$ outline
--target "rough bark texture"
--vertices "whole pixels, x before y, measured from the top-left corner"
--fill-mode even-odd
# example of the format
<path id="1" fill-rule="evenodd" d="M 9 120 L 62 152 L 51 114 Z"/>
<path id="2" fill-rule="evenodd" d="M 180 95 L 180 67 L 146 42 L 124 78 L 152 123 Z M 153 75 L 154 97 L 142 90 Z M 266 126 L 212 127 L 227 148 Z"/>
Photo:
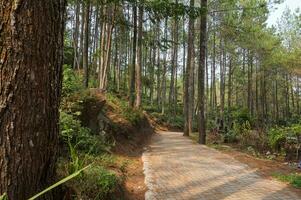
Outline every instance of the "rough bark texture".
<path id="1" fill-rule="evenodd" d="M 136 108 L 140 108 L 141 107 L 142 93 L 142 85 L 141 81 L 142 71 L 142 46 L 143 28 L 143 7 L 141 6 L 140 5 L 139 9 L 138 34 L 138 41 L 137 54 L 136 73 L 136 105 L 135 103 Z"/>
<path id="2" fill-rule="evenodd" d="M 173 20 L 173 31 L 172 29 L 173 35 L 173 46 L 172 50 L 171 67 L 171 76 L 170 80 L 169 97 L 169 109 L 171 113 L 176 114 L 177 101 L 176 96 L 176 84 L 177 68 L 177 64 L 178 44 L 178 18 L 176 15 Z M 178 4 L 178 0 L 176 0 L 174 4 Z"/>
<path id="3" fill-rule="evenodd" d="M 165 112 L 166 96 L 166 87 L 167 83 L 166 79 L 167 67 L 167 51 L 164 51 L 163 60 L 163 65 L 162 82 L 162 104 L 161 113 L 164 114 Z M 164 25 L 164 29 L 165 47 L 167 44 L 167 42 L 166 42 L 168 38 L 167 30 L 168 26 L 168 19 L 166 16 Z"/>
<path id="4" fill-rule="evenodd" d="M 132 66 L 130 66 L 130 88 L 129 103 L 130 107 L 134 107 L 135 99 L 135 78 L 136 74 L 135 73 L 136 57 L 137 39 L 137 6 L 135 5 L 133 5 L 133 22 L 134 26 L 133 35 L 133 41 L 132 58 Z"/>
<path id="5" fill-rule="evenodd" d="M 20 0 L 16 1 L 8 0 L 0 0 L 0 134 L 0 194 L 7 192 L 10 200 L 21 200 L 26 199 L 48 186 L 53 182 L 58 136 L 58 119 L 59 115 L 58 111 L 60 95 L 62 58 L 64 6 L 64 0 Z M 54 199 L 53 195 L 47 194 L 43 199 Z"/>
<path id="6" fill-rule="evenodd" d="M 204 96 L 205 90 L 204 86 L 205 84 L 205 74 L 206 54 L 206 42 L 207 22 L 207 0 L 202 0 L 201 2 L 201 6 L 204 11 L 203 12 L 201 16 L 200 33 L 200 61 L 198 75 L 198 92 L 199 112 L 199 143 L 201 144 L 205 144 L 206 142 L 206 131 L 205 114 L 204 116 L 205 110 L 205 94 Z"/>
<path id="7" fill-rule="evenodd" d="M 185 136 L 189 136 L 192 132 L 192 125 L 193 105 L 193 83 L 194 69 L 193 65 L 194 59 L 193 59 L 194 39 L 194 19 L 191 17 L 189 20 L 188 47 L 187 64 L 185 76 L 186 76 L 185 81 L 185 90 L 184 113 L 185 117 L 184 130 L 184 134 Z M 190 7 L 194 7 L 194 0 L 190 0 Z"/>
<path id="8" fill-rule="evenodd" d="M 79 16 L 80 12 L 80 4 L 79 0 L 76 1 L 75 18 L 75 26 L 73 38 L 74 55 L 73 68 L 75 69 L 79 69 L 79 62 L 78 53 L 79 55 L 78 48 L 79 34 L 80 20 Z"/>
<path id="9" fill-rule="evenodd" d="M 90 19 L 90 1 L 88 0 L 85 5 L 85 11 L 84 28 L 84 41 L 83 56 L 83 60 L 84 78 L 84 85 L 87 89 L 88 88 L 89 76 L 89 66 L 88 68 L 89 62 L 88 63 L 89 59 L 88 60 L 89 55 L 88 50 L 89 52 L 89 39 Z"/>

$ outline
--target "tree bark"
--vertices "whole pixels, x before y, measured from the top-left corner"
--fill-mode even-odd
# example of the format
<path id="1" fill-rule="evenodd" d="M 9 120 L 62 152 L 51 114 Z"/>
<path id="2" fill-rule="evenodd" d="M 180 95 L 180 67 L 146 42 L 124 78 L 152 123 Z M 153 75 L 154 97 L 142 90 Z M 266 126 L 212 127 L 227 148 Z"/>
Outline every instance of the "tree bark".
<path id="1" fill-rule="evenodd" d="M 232 64 L 233 66 L 232 58 L 230 58 L 229 65 L 228 83 L 228 110 L 230 110 L 232 106 L 232 83 L 233 85 L 232 80 L 233 67 Z"/>
<path id="2" fill-rule="evenodd" d="M 224 127 L 224 117 L 225 99 L 225 73 L 226 57 L 225 53 L 226 54 L 224 49 L 223 42 L 222 38 L 220 38 L 220 128 L 223 129 Z M 225 43 L 224 44 L 225 46 Z"/>
<path id="3" fill-rule="evenodd" d="M 79 55 L 78 57 L 79 52 L 78 48 L 79 34 L 80 18 L 79 20 L 80 8 L 80 4 L 79 0 L 76 1 L 75 19 L 75 28 L 73 37 L 74 51 L 74 55 L 73 68 L 75 69 L 77 68 L 78 70 L 80 66 L 79 61 Z"/>
<path id="4" fill-rule="evenodd" d="M 178 17 L 176 16 L 173 21 L 173 41 L 172 58 L 171 75 L 170 84 L 169 99 L 169 103 L 170 111 L 174 114 L 176 114 L 176 106 L 177 102 L 176 95 L 176 83 L 175 78 L 176 80 L 177 67 L 178 41 Z M 178 0 L 176 0 L 175 3 L 178 4 Z"/>
<path id="5" fill-rule="evenodd" d="M 88 88 L 89 76 L 89 56 L 89 52 L 88 54 L 89 48 L 89 33 L 90 15 L 90 0 L 87 0 L 86 4 L 85 5 L 85 10 L 84 27 L 84 39 L 83 56 L 83 60 L 84 78 L 84 87 Z"/>
<path id="6" fill-rule="evenodd" d="M 160 109 L 161 103 L 161 75 L 160 58 L 160 49 L 158 46 L 157 51 L 157 64 L 156 62 L 157 68 L 157 103 L 158 109 Z M 160 20 L 158 20 L 157 23 L 156 27 L 157 31 L 156 29 L 157 35 L 157 40 L 159 43 L 160 39 Z"/>
<path id="7" fill-rule="evenodd" d="M 0 15 L 0 118 L 0 194 L 7 193 L 9 198 L 13 200 L 25 200 L 40 191 L 54 182 L 56 155 L 57 156 L 59 107 L 61 89 L 62 67 L 62 58 L 65 2 L 62 0 L 54 0 L 50 1 L 42 0 L 21 0 L 17 1 L 7 0 L 0 0 Z M 56 199 L 52 193 L 49 193 L 41 199 Z"/>
<path id="8" fill-rule="evenodd" d="M 142 85 L 141 81 L 142 71 L 142 46 L 143 28 L 143 7 L 141 6 L 139 6 L 138 26 L 138 37 L 137 50 L 137 54 L 136 73 L 136 102 L 135 106 L 136 108 L 140 108 L 141 107 L 142 95 Z"/>
<path id="9" fill-rule="evenodd" d="M 210 105 L 211 109 L 213 109 L 214 111 L 216 104 L 216 89 L 215 76 L 216 60 L 216 32 L 214 29 L 213 36 L 213 53 L 212 58 L 211 75 L 211 92 Z M 216 18 L 214 17 L 213 17 L 214 19 Z"/>
<path id="10" fill-rule="evenodd" d="M 136 57 L 137 39 L 137 6 L 135 5 L 133 5 L 133 25 L 134 29 L 133 32 L 133 38 L 132 45 L 133 43 L 132 54 L 132 66 L 130 66 L 130 88 L 129 103 L 130 107 L 134 107 L 135 99 L 135 73 Z"/>
<path id="11" fill-rule="evenodd" d="M 194 60 L 193 56 L 194 44 L 194 20 L 191 16 L 189 19 L 188 47 L 187 60 L 187 64 L 185 76 L 185 92 L 184 111 L 185 120 L 184 127 L 184 136 L 189 136 L 192 132 L 192 123 L 193 109 L 194 111 L 193 104 L 193 87 L 194 81 L 193 83 L 194 75 L 194 63 L 193 65 Z M 190 8 L 194 7 L 194 0 L 190 0 Z"/>
<path id="12" fill-rule="evenodd" d="M 166 81 L 167 65 L 167 50 L 164 51 L 163 59 L 163 63 L 162 84 L 162 104 L 161 113 L 164 114 L 165 114 L 166 95 Z M 165 47 L 167 44 L 168 37 L 167 33 L 168 23 L 168 18 L 166 16 L 165 22 L 164 29 Z"/>
<path id="13" fill-rule="evenodd" d="M 198 93 L 199 113 L 199 118 L 198 122 L 199 126 L 199 143 L 202 144 L 206 144 L 206 132 L 205 111 L 205 87 L 204 89 L 205 81 L 205 77 L 206 53 L 206 45 L 207 25 L 207 0 L 201 0 L 201 7 L 203 11 L 201 15 L 200 32 L 200 60 L 198 74 Z"/>

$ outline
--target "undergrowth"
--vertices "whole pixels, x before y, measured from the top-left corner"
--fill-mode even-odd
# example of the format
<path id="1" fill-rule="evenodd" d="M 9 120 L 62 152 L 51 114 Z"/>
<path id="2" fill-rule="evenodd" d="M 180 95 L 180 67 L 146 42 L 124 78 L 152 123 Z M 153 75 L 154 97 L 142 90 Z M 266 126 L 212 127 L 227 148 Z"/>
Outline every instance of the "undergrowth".
<path id="1" fill-rule="evenodd" d="M 299 173 L 283 174 L 279 173 L 275 173 L 274 175 L 273 173 L 273 177 L 274 177 L 279 180 L 285 182 L 289 183 L 295 187 L 297 188 L 301 188 L 301 174 Z"/>
<path id="2" fill-rule="evenodd" d="M 118 113 L 120 116 L 128 121 L 134 126 L 138 126 L 144 119 L 144 115 L 142 111 L 143 110 L 135 109 L 129 107 L 128 102 L 124 99 L 120 97 L 118 97 L 113 93 L 108 93 L 106 94 L 106 98 L 107 100 L 109 105 L 113 106 L 114 110 L 114 112 Z"/>
<path id="3" fill-rule="evenodd" d="M 60 178 L 65 177 L 77 171 L 85 166 L 92 164 L 90 168 L 84 171 L 77 177 L 65 184 L 65 186 L 75 199 L 108 199 L 118 190 L 120 190 L 120 186 L 124 180 L 124 173 L 126 170 L 126 166 L 125 162 L 120 162 L 110 151 L 114 144 L 106 139 L 105 135 L 101 133 L 95 133 L 87 127 L 83 126 L 81 119 L 86 102 L 97 102 L 96 98 L 90 95 L 89 91 L 85 90 L 82 86 L 82 76 L 78 73 L 74 72 L 70 67 L 64 65 L 64 73 L 62 95 L 63 97 L 60 108 L 60 141 L 63 152 L 58 161 L 58 166 L 57 170 Z M 134 124 L 137 119 L 127 116 Z"/>

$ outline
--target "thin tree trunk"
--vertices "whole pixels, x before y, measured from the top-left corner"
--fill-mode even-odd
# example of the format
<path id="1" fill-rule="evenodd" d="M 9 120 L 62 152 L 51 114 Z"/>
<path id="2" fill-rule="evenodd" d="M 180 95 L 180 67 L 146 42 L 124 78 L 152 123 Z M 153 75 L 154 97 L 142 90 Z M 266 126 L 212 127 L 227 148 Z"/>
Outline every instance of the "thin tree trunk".
<path id="1" fill-rule="evenodd" d="M 206 131 L 205 110 L 205 90 L 204 86 L 205 82 L 205 74 L 206 54 L 206 48 L 207 22 L 207 0 L 201 0 L 201 6 L 204 11 L 205 12 L 201 14 L 200 33 L 200 60 L 198 74 L 198 93 L 199 113 L 199 118 L 198 122 L 199 126 L 199 143 L 202 144 L 206 144 Z"/>
<path id="2" fill-rule="evenodd" d="M 81 28 L 80 41 L 79 58 L 79 62 L 80 68 L 83 68 L 83 60 L 84 38 L 84 33 L 85 29 L 84 31 L 85 15 L 85 4 L 83 1 L 81 4 Z"/>
<path id="3" fill-rule="evenodd" d="M 231 109 L 232 105 L 232 79 L 233 67 L 232 58 L 230 58 L 229 63 L 229 67 L 228 82 L 228 110 Z"/>
<path id="4" fill-rule="evenodd" d="M 84 87 L 88 88 L 89 76 L 89 64 L 88 60 L 89 52 L 88 54 L 89 48 L 89 27 L 90 21 L 89 23 L 90 17 L 90 0 L 87 0 L 86 4 L 85 5 L 85 10 L 84 27 L 84 41 L 83 56 L 83 60 L 84 78 Z"/>
<path id="5" fill-rule="evenodd" d="M 169 97 L 169 101 L 170 111 L 174 113 L 172 114 L 176 114 L 176 83 L 175 78 L 176 80 L 177 64 L 177 58 L 178 40 L 178 22 L 177 17 L 174 17 L 173 24 L 173 41 L 172 58 L 171 75 L 170 86 Z M 174 3 L 178 4 L 178 0 L 176 0 L 176 2 Z"/>
<path id="6" fill-rule="evenodd" d="M 162 106 L 161 113 L 164 114 L 165 114 L 166 95 L 166 81 L 167 65 L 167 50 L 165 50 L 164 53 L 163 63 L 162 84 Z M 165 21 L 164 30 L 165 46 L 167 45 L 167 42 L 166 42 L 168 38 L 167 32 L 168 24 L 168 18 L 166 17 Z"/>
<path id="7" fill-rule="evenodd" d="M 157 51 L 157 65 L 156 63 L 157 67 L 157 105 L 159 109 L 161 105 L 161 78 L 160 74 L 161 75 L 160 58 L 160 49 L 158 46 Z M 157 24 L 157 31 L 156 29 L 157 35 L 157 41 L 160 41 L 160 22 L 158 19 Z"/>
<path id="8" fill-rule="evenodd" d="M 142 46 L 143 28 L 143 7 L 141 6 L 139 6 L 138 26 L 138 37 L 137 50 L 137 54 L 136 73 L 136 102 L 135 106 L 136 108 L 140 108 L 141 107 L 142 95 L 142 85 L 141 81 L 142 67 Z"/>
<path id="9" fill-rule="evenodd" d="M 137 6 L 135 5 L 133 5 L 133 29 L 134 27 L 133 34 L 133 38 L 132 45 L 133 43 L 132 53 L 132 66 L 130 66 L 130 88 L 129 103 L 130 107 L 134 107 L 135 99 L 135 79 L 136 71 L 135 73 L 136 60 L 136 56 L 137 38 Z"/>
<path id="10" fill-rule="evenodd" d="M 79 58 L 78 54 L 79 54 L 78 46 L 79 36 L 79 32 L 80 20 L 79 16 L 80 12 L 80 5 L 79 0 L 76 1 L 75 19 L 75 28 L 73 37 L 74 51 L 74 55 L 73 68 L 76 69 L 76 68 L 79 69 L 80 65 L 78 58 Z"/>
<path id="11" fill-rule="evenodd" d="M 224 116 L 225 98 L 225 72 L 226 58 L 222 37 L 220 40 L 220 128 L 223 129 L 224 127 Z"/>
<path id="12" fill-rule="evenodd" d="M 213 37 L 213 50 L 212 61 L 211 78 L 211 103 L 210 105 L 211 109 L 215 109 L 216 101 L 216 91 L 215 76 L 216 60 L 216 33 L 214 30 Z"/>

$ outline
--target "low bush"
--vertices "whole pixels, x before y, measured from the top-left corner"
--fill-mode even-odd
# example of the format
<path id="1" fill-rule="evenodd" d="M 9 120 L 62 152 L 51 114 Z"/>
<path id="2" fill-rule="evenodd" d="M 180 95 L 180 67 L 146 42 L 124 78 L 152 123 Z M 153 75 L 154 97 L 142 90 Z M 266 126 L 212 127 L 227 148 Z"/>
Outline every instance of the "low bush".
<path id="1" fill-rule="evenodd" d="M 109 104 L 114 105 L 115 112 L 118 112 L 121 116 L 122 114 L 123 118 L 129 121 L 131 125 L 136 126 L 137 126 L 141 123 L 140 122 L 144 120 L 144 115 L 142 111 L 138 109 L 136 109 L 129 107 L 128 102 L 125 100 L 121 98 L 119 98 L 115 95 L 112 93 L 108 93 L 106 96 L 106 98 L 109 103 Z"/>
<path id="2" fill-rule="evenodd" d="M 301 174 L 299 173 L 293 173 L 285 175 L 286 174 L 275 173 L 277 174 L 273 174 L 274 177 L 281 181 L 289 183 L 295 187 L 297 188 L 301 188 Z"/>
<path id="3" fill-rule="evenodd" d="M 66 112 L 61 112 L 60 115 L 60 131 L 62 139 L 70 145 L 75 149 L 86 153 L 98 154 L 102 152 L 106 152 L 110 150 L 110 146 L 105 140 L 105 138 L 100 135 L 94 135 L 92 134 L 90 129 L 85 127 L 82 127 L 80 121 L 76 119 L 70 114 L 64 113 Z"/>
<path id="4" fill-rule="evenodd" d="M 285 151 L 286 157 L 289 160 L 296 158 L 294 159 L 299 159 L 300 155 L 299 156 L 299 152 L 301 145 L 301 124 L 293 124 L 293 125 L 286 127 L 277 127 L 271 128 L 268 132 L 268 141 L 271 148 L 275 151 L 280 152 L 283 150 Z"/>
<path id="5" fill-rule="evenodd" d="M 164 114 L 159 113 L 155 112 L 150 114 L 156 119 L 157 123 L 162 124 L 166 123 L 167 124 L 172 127 L 180 129 L 183 129 L 184 125 L 184 119 L 183 115 L 173 115 L 168 113 Z"/>
<path id="6" fill-rule="evenodd" d="M 63 73 L 62 92 L 62 96 L 65 97 L 69 96 L 74 93 L 77 92 L 78 92 L 84 89 L 83 84 L 82 85 L 83 81 L 82 76 L 81 76 L 74 71 L 69 65 L 64 65 L 63 68 Z"/>
<path id="7" fill-rule="evenodd" d="M 122 182 L 122 178 L 118 178 L 120 177 L 112 171 L 109 170 L 101 166 L 97 165 L 98 166 L 93 166 L 86 170 L 79 176 L 74 180 L 72 182 L 68 183 L 68 186 L 73 189 L 72 190 L 74 194 L 72 195 L 76 196 L 76 199 L 95 199 L 99 200 L 110 199 L 109 197 L 118 189 L 119 189 Z"/>

